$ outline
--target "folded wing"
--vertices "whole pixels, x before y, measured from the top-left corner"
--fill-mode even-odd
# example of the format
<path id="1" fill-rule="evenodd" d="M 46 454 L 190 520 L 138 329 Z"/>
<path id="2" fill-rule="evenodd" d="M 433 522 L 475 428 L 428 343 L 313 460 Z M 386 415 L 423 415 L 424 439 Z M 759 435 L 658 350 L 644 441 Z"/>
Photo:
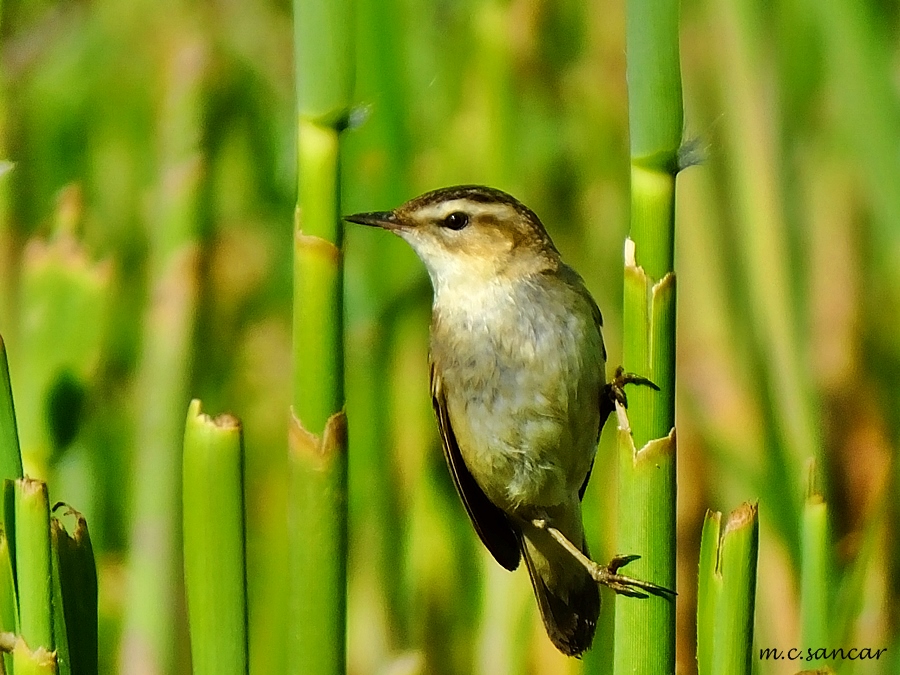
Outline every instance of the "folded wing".
<path id="1" fill-rule="evenodd" d="M 432 401 L 437 420 L 445 458 L 456 488 L 474 527 L 481 540 L 500 565 L 510 571 L 518 567 L 520 556 L 519 534 L 517 529 L 502 510 L 492 503 L 478 485 L 466 466 L 457 443 L 450 420 L 442 380 L 431 365 L 431 385 Z"/>

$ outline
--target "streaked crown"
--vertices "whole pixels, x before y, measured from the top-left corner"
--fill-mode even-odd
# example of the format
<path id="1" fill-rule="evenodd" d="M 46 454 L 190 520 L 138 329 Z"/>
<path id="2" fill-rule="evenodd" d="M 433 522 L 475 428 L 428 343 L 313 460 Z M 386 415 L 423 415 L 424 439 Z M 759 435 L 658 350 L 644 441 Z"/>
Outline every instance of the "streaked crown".
<path id="1" fill-rule="evenodd" d="M 559 263 L 559 254 L 537 215 L 514 197 L 503 191 L 479 185 L 461 185 L 430 191 L 409 201 L 392 211 L 356 214 L 345 218 L 351 222 L 380 227 L 392 231 L 407 241 L 423 261 L 428 269 L 436 288 L 453 279 L 488 280 L 499 276 L 521 274 L 556 267 Z"/>

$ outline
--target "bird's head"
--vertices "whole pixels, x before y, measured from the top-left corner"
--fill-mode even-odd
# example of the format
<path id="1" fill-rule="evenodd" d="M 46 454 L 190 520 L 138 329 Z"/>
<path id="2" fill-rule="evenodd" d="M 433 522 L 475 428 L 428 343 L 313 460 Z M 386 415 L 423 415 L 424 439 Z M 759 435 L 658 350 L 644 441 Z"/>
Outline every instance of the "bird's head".
<path id="1" fill-rule="evenodd" d="M 536 214 L 509 194 L 492 188 L 473 185 L 463 185 L 434 190 L 413 199 L 391 211 L 354 214 L 344 218 L 349 222 L 378 227 L 393 232 L 408 242 L 426 266 L 436 289 L 464 281 L 469 283 L 494 280 L 500 277 L 527 274 L 555 267 L 559 260 L 559 254 Z"/>

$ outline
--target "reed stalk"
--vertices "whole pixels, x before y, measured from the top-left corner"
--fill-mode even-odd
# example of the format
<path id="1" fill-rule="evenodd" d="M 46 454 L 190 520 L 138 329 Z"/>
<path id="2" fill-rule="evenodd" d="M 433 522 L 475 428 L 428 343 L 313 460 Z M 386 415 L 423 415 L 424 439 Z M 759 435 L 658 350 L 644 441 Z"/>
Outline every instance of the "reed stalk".
<path id="1" fill-rule="evenodd" d="M 6 94 L 6 83 L 2 72 L 0 72 L 0 329 L 6 329 L 12 319 L 13 311 L 14 266 L 13 247 L 14 231 L 9 218 L 10 205 L 11 179 L 10 173 L 14 165 L 3 157 L 7 145 L 6 136 L 8 112 Z M 2 19 L 2 2 L 0 2 L 0 19 Z"/>
<path id="2" fill-rule="evenodd" d="M 631 226 L 626 246 L 623 321 L 623 360 L 625 369 L 651 379 L 660 387 L 658 392 L 645 387 L 629 390 L 628 420 L 620 422 L 618 476 L 619 502 L 618 552 L 642 556 L 628 567 L 628 573 L 675 590 L 675 526 L 676 504 L 674 404 L 675 384 L 675 306 L 674 243 L 675 177 L 679 169 L 683 117 L 678 33 L 679 7 L 678 0 L 629 0 L 626 7 L 626 33 L 631 165 Z M 619 598 L 616 605 L 614 672 L 621 675 L 673 673 L 675 665 L 675 603 L 671 599 L 652 597 L 642 601 Z"/>
<path id="3" fill-rule="evenodd" d="M 0 486 L 4 479 L 11 479 L 22 478 L 23 470 L 19 445 L 14 403 L 6 349 L 2 336 L 0 336 Z"/>
<path id="4" fill-rule="evenodd" d="M 193 675 L 245 675 L 249 672 L 248 653 L 244 512 L 243 455 L 242 432 L 239 420 L 227 414 L 213 419 L 201 412 L 200 401 L 194 399 L 189 407 L 185 431 L 183 465 L 184 566 L 188 608 Z"/>
<path id="5" fill-rule="evenodd" d="M 809 469 L 808 488 L 801 521 L 800 602 L 801 644 L 814 649 L 834 644 L 835 635 L 832 629 L 832 621 L 835 615 L 832 597 L 836 584 L 832 562 L 833 541 L 830 533 L 828 505 L 816 485 L 816 462 L 810 462 Z M 830 665 L 824 659 L 808 661 L 808 667 Z"/>
<path id="6" fill-rule="evenodd" d="M 19 618 L 18 633 L 33 651 L 42 646 L 51 652 L 55 647 L 51 603 L 51 565 L 50 514 L 47 487 L 42 481 L 23 478 L 15 481 L 14 487 L 15 515 L 15 568 Z"/>
<path id="7" fill-rule="evenodd" d="M 16 635 L 18 617 L 15 582 L 12 559 L 13 554 L 11 547 L 13 543 L 7 535 L 5 529 L 0 529 L 0 633 Z M 4 650 L 2 657 L 2 664 L 5 668 L 4 673 L 12 672 L 12 656 Z"/>
<path id="8" fill-rule="evenodd" d="M 179 532 L 181 521 L 181 449 L 192 362 L 192 348 L 199 289 L 199 228 L 203 163 L 199 147 L 206 57 L 203 44 L 184 38 L 172 54 L 165 77 L 165 95 L 160 130 L 162 156 L 155 215 L 150 231 L 150 301 L 144 327 L 142 350 L 134 395 L 137 402 L 135 477 L 128 569 L 127 596 L 120 656 L 120 671 L 129 672 L 131 663 L 141 662 L 149 674 L 172 673 L 175 660 L 177 609 L 180 587 L 181 547 Z"/>
<path id="9" fill-rule="evenodd" d="M 15 411 L 6 351 L 2 336 L 0 336 L 0 632 L 16 633 L 18 625 L 18 613 L 13 562 L 14 550 L 14 508 L 13 501 L 7 498 L 8 490 L 5 485 L 22 477 L 23 473 L 17 430 Z M 2 661 L 7 672 L 12 670 L 12 655 L 3 652 Z"/>
<path id="10" fill-rule="evenodd" d="M 766 450 L 763 501 L 773 513 L 772 522 L 787 542 L 794 560 L 799 563 L 799 537 L 804 485 L 799 477 L 807 458 L 821 455 L 822 448 L 810 373 L 805 367 L 798 328 L 805 317 L 798 319 L 800 286 L 792 277 L 788 220 L 781 174 L 782 156 L 781 140 L 772 124 L 774 114 L 766 73 L 761 66 L 766 47 L 764 16 L 759 6 L 747 0 L 721 0 L 715 4 L 719 22 L 716 33 L 721 36 L 721 103 L 725 121 L 724 150 L 734 159 L 728 162 L 728 176 L 734 195 L 734 231 L 737 256 L 741 261 L 737 288 L 741 311 L 737 318 L 739 339 L 747 339 L 756 396 L 765 415 Z"/>
<path id="11" fill-rule="evenodd" d="M 340 200 L 339 139 L 349 117 L 353 83 L 353 8 L 351 0 L 322 3 L 315 0 L 294 0 L 294 39 L 298 128 L 298 186 L 294 238 L 294 289 L 292 413 L 289 440 L 291 464 L 291 500 L 290 553 L 292 589 L 290 598 L 292 673 L 341 674 L 346 670 L 347 475 L 347 441 L 344 399 L 342 226 Z"/>
<path id="12" fill-rule="evenodd" d="M 721 513 L 708 511 L 704 522 L 700 555 L 697 621 L 697 651 L 698 675 L 750 675 L 753 661 L 753 637 L 759 532 L 757 504 L 745 503 L 729 515 L 722 528 Z"/>
<path id="13" fill-rule="evenodd" d="M 389 311 L 404 283 L 411 277 L 410 267 L 418 262 L 398 239 L 364 228 L 350 228 L 346 249 L 347 383 L 347 406 L 354 411 L 348 422 L 350 445 L 349 490 L 350 536 L 357 548 L 350 551 L 350 583 L 358 588 L 367 608 L 371 607 L 370 595 L 377 594 L 377 606 L 383 607 L 383 624 L 369 629 L 383 632 L 380 641 L 388 652 L 409 647 L 407 583 L 404 573 L 405 542 L 401 517 L 397 465 L 384 386 L 390 377 L 391 358 L 398 347 L 393 335 L 396 312 Z M 404 43 L 380 39 L 402 20 L 401 4 L 396 0 L 357 0 L 356 96 L 372 107 L 361 130 L 347 145 L 347 160 L 355 170 L 345 178 L 346 194 L 359 196 L 360 204 L 346 204 L 349 212 L 371 210 L 376 205 L 392 206 L 404 202 L 410 161 L 410 141 L 407 127 L 409 111 L 404 84 Z M 349 615 L 358 612 L 351 600 Z"/>
<path id="14" fill-rule="evenodd" d="M 76 525 L 70 535 L 57 517 L 52 518 L 50 525 L 52 553 L 53 591 L 52 605 L 57 658 L 60 675 L 95 675 L 99 672 L 98 649 L 98 579 L 92 544 L 85 517 L 70 507 L 65 513 L 74 517 Z M 64 505 L 56 504 L 54 511 Z"/>

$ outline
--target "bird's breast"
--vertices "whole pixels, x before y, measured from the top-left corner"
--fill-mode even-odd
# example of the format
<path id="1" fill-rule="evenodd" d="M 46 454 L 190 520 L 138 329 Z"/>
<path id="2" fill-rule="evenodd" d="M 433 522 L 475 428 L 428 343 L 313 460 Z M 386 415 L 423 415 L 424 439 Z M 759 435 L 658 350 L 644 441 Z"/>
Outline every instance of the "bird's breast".
<path id="1" fill-rule="evenodd" d="M 452 427 L 466 465 L 489 498 L 507 511 L 526 506 L 549 506 L 565 502 L 580 488 L 593 460 L 599 426 L 599 393 L 604 381 L 603 342 L 588 299 L 556 279 L 554 283 L 502 284 L 470 291 L 467 295 L 447 298 L 445 293 L 436 295 L 432 331 L 432 358 L 442 377 Z"/>

